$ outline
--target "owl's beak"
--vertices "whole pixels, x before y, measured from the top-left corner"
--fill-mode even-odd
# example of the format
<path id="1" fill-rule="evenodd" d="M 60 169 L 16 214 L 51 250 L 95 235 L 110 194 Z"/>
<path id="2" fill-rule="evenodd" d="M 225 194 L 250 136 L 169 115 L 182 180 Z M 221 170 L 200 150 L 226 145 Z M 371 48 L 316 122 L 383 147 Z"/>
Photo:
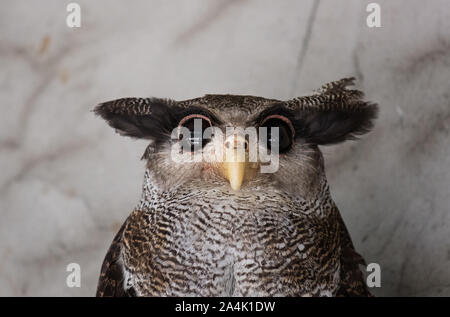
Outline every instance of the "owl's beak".
<path id="1" fill-rule="evenodd" d="M 248 168 L 248 144 L 246 140 L 242 136 L 233 135 L 225 140 L 224 149 L 224 161 L 222 164 L 222 171 L 225 178 L 229 180 L 231 188 L 236 191 L 240 189 L 244 179 L 245 173 Z"/>
<path id="2" fill-rule="evenodd" d="M 229 180 L 231 188 L 236 191 L 240 189 L 244 178 L 245 170 L 245 162 L 224 162 L 224 176 Z"/>

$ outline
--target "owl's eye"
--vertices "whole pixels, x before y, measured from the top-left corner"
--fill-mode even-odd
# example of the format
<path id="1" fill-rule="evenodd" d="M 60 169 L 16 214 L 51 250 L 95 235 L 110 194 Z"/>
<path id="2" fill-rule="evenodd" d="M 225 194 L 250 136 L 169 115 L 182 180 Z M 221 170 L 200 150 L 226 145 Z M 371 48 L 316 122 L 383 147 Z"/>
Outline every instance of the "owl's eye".
<path id="1" fill-rule="evenodd" d="M 178 139 L 181 143 L 183 149 L 190 149 L 191 152 L 202 148 L 208 143 L 209 139 L 204 137 L 204 132 L 208 127 L 212 127 L 211 120 L 207 117 L 203 115 L 197 114 L 192 114 L 183 118 L 180 122 L 178 126 Z"/>
<path id="2" fill-rule="evenodd" d="M 283 153 L 288 151 L 292 146 L 295 134 L 295 131 L 291 122 L 288 118 L 280 115 L 271 115 L 264 119 L 260 127 L 267 127 L 267 146 L 270 150 L 274 144 L 278 142 L 279 149 L 279 153 Z M 272 134 L 272 128 L 278 128 L 278 136 Z"/>

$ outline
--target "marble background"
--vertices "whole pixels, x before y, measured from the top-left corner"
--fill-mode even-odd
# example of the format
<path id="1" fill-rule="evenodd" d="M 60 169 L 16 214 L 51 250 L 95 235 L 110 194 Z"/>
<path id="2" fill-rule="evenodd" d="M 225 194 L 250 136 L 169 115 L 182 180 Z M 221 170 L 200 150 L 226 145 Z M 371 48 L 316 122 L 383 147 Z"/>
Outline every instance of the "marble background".
<path id="1" fill-rule="evenodd" d="M 101 263 L 115 232 L 139 199 L 144 165 L 139 159 L 147 143 L 120 137 L 90 111 L 96 103 L 126 96 L 153 96 L 183 99 L 210 93 L 251 94 L 283 99 L 302 95 L 326 82 L 348 76 L 356 76 L 368 99 L 379 103 L 381 111 L 374 131 L 360 141 L 324 148 L 331 190 L 360 252 L 370 262 L 380 263 L 382 271 L 382 287 L 374 290 L 375 294 L 387 296 L 450 295 L 450 8 L 448 0 L 414 0 L 378 1 L 382 9 L 382 28 L 367 28 L 365 7 L 370 1 L 330 1 L 320 0 L 298 1 L 245 0 L 133 1 L 78 1 L 82 8 L 82 28 L 70 29 L 65 25 L 67 1 L 47 1 L 1 0 L 0 6 L 0 295 L 25 296 L 94 296 Z M 81 288 L 67 288 L 66 283 L 66 265 L 72 262 L 80 263 L 82 272 Z"/>

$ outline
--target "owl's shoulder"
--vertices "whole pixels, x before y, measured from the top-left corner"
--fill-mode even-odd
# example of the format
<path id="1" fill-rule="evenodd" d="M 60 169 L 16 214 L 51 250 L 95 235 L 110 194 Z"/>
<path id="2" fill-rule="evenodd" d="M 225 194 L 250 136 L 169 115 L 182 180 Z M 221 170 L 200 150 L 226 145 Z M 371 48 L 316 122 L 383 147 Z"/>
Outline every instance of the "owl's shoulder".
<path id="1" fill-rule="evenodd" d="M 129 224 L 129 217 L 123 224 L 112 242 L 103 262 L 97 288 L 96 297 L 114 297 L 135 296 L 137 292 L 132 288 L 125 288 L 125 269 L 122 257 L 123 237 L 124 232 Z"/>
<path id="2" fill-rule="evenodd" d="M 355 249 L 349 233 L 341 216 L 338 210 L 337 210 L 340 238 L 340 247 L 341 251 L 340 262 L 340 284 L 338 289 L 337 296 L 365 297 L 369 297 L 373 296 L 370 292 L 365 282 L 363 274 L 359 267 L 361 265 L 365 265 L 366 263 L 364 259 Z"/>

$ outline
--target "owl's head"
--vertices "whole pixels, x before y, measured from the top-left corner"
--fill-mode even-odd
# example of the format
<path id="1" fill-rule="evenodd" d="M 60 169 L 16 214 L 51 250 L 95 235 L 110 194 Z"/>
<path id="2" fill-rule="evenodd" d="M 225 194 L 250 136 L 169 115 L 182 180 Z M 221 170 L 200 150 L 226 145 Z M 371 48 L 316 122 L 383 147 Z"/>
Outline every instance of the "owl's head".
<path id="1" fill-rule="evenodd" d="M 353 83 L 353 77 L 323 85 L 315 94 L 284 101 L 252 96 L 230 95 L 209 95 L 199 98 L 181 101 L 153 98 L 124 98 L 99 104 L 94 112 L 102 117 L 122 135 L 149 140 L 149 144 L 143 156 L 157 186 L 164 189 L 187 184 L 227 187 L 232 191 L 247 191 L 271 186 L 307 197 L 317 193 L 320 180 L 324 178 L 323 158 L 318 146 L 337 143 L 356 138 L 370 130 L 377 113 L 377 105 L 362 100 L 362 92 L 345 88 Z"/>

